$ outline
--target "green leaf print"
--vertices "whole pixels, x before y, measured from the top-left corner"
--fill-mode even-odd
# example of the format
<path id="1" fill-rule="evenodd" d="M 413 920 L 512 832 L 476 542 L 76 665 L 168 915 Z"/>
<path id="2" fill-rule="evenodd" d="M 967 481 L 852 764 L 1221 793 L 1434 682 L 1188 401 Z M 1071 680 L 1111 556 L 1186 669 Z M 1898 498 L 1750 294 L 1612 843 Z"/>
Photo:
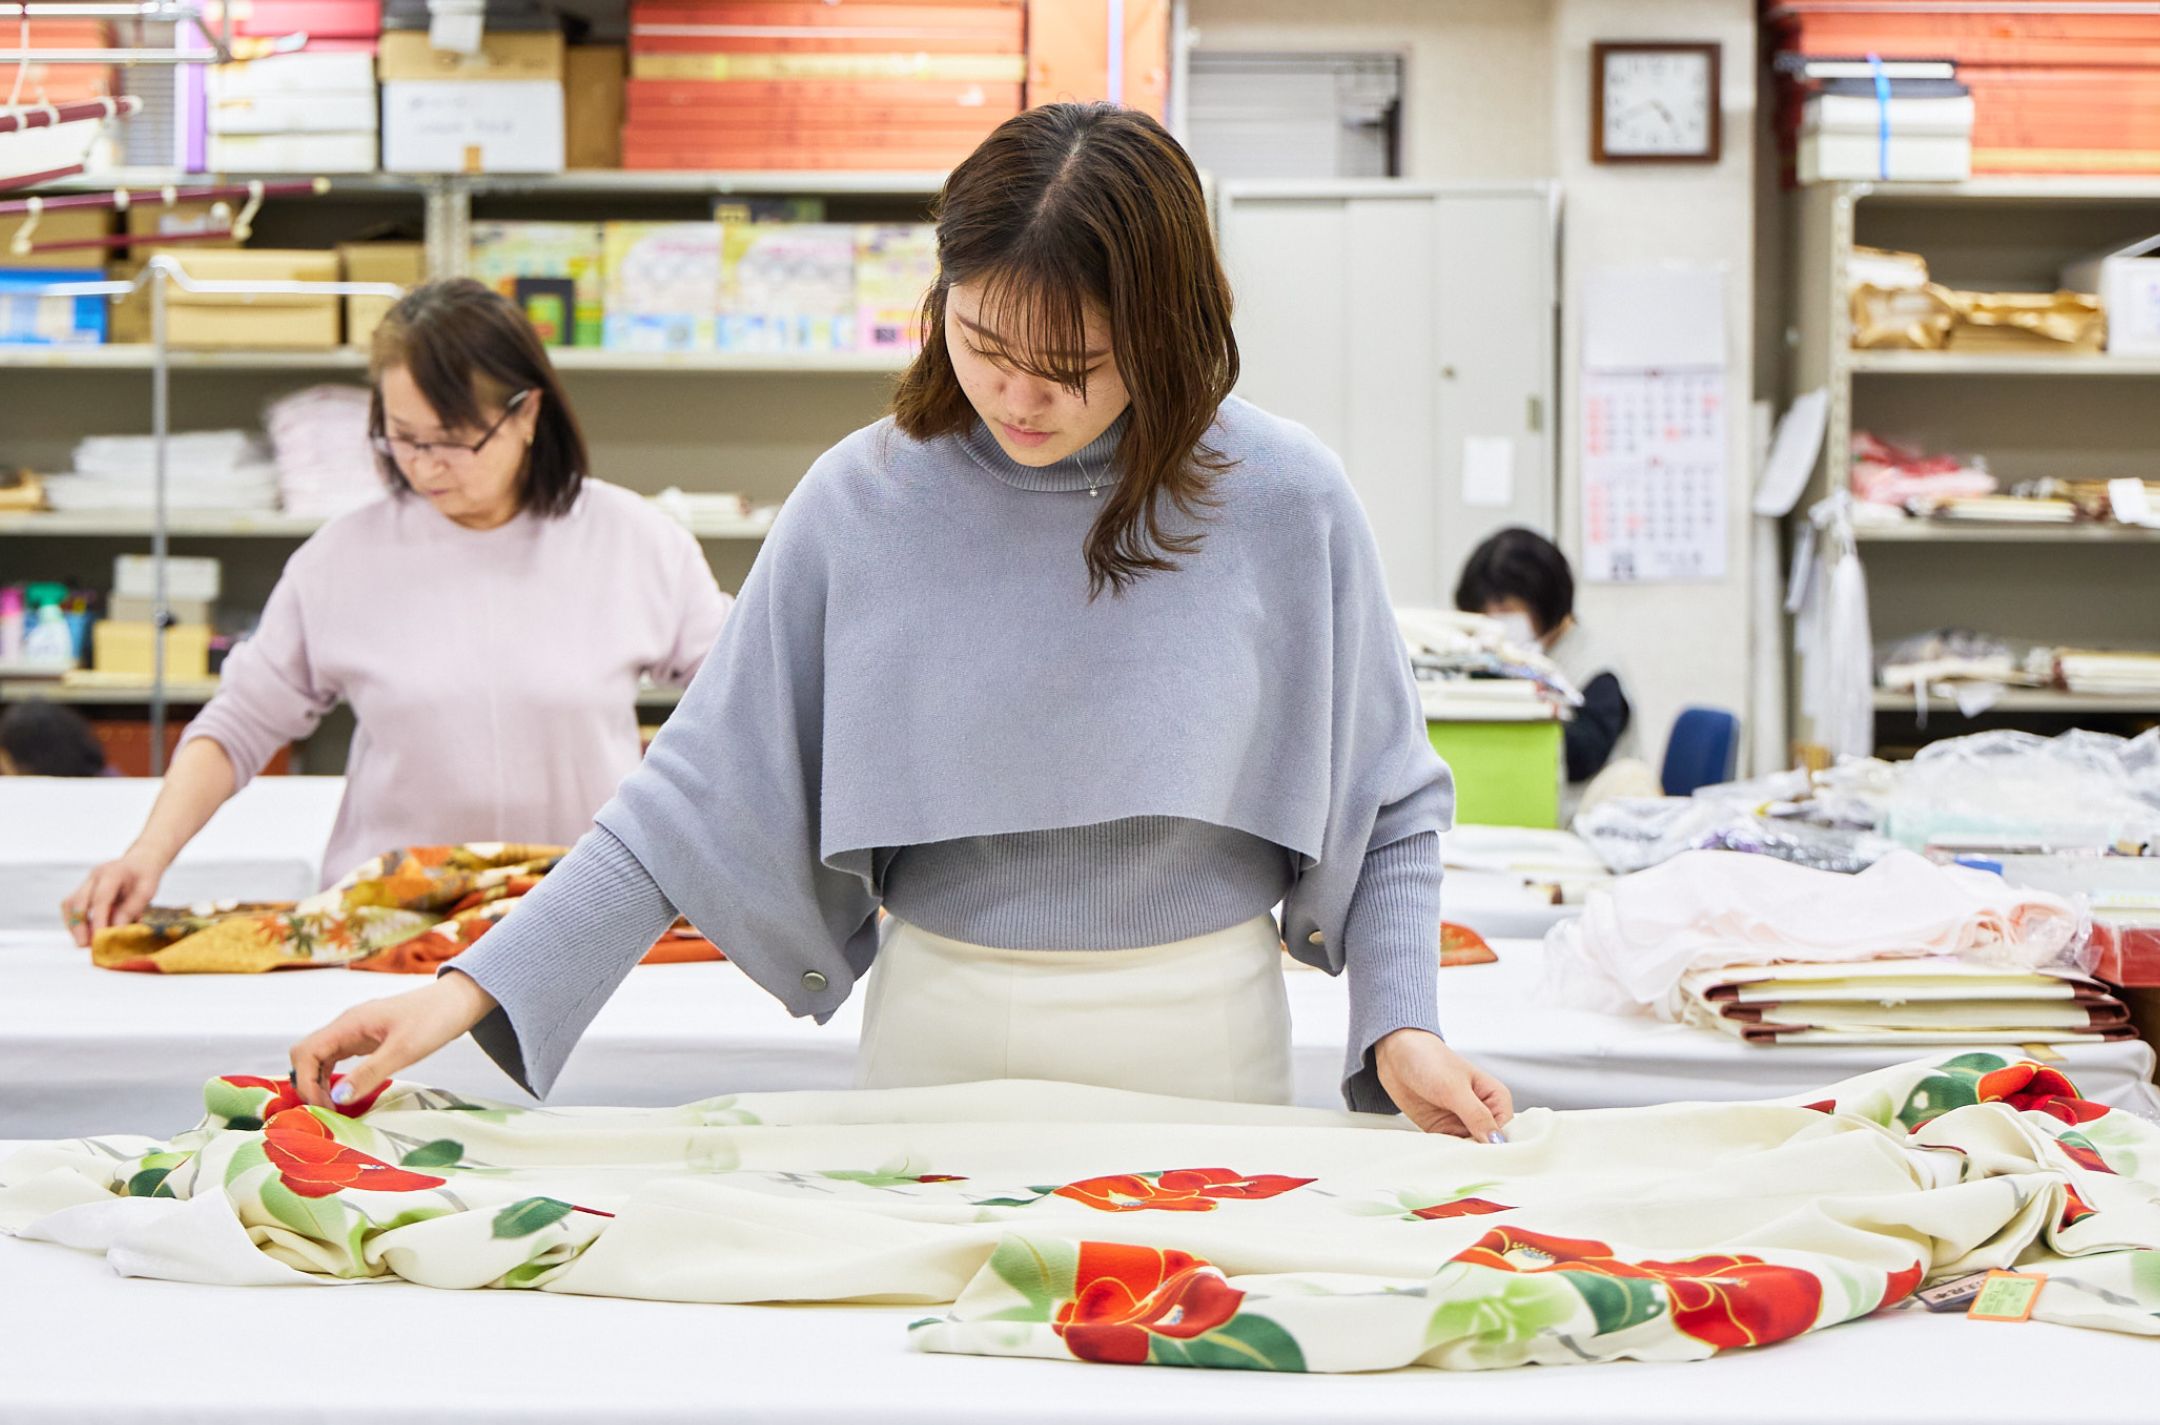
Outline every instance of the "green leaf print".
<path id="1" fill-rule="evenodd" d="M 500 1211 L 493 1220 L 492 1236 L 498 1239 L 512 1239 L 530 1235 L 560 1220 L 573 1210 L 572 1204 L 548 1197 L 532 1197 L 514 1203 Z"/>
<path id="2" fill-rule="evenodd" d="M 1587 1272 L 1562 1270 L 1551 1274 L 1564 1280 L 1578 1292 L 1590 1308 L 1597 1322 L 1597 1335 L 1610 1334 L 1657 1318 L 1666 1311 L 1666 1289 L 1661 1283 L 1646 1279 L 1613 1277 Z"/>
<path id="3" fill-rule="evenodd" d="M 1931 1073 L 1912 1091 L 1898 1115 L 1899 1121 L 1909 1130 L 1914 1130 L 1944 1113 L 1956 1108 L 1978 1103 L 1977 1077 L 1965 1077 Z M 1991 1056 L 1969 1055 L 1960 1057 L 1970 1059 L 1986 1058 Z"/>
<path id="4" fill-rule="evenodd" d="M 228 1121 L 226 1126 L 234 1128 L 260 1128 L 262 1123 L 256 1112 L 272 1095 L 262 1088 L 236 1086 L 220 1078 L 213 1078 L 206 1083 L 204 1090 L 205 1107 L 209 1115 Z M 242 1118 L 253 1122 L 241 1124 Z"/>
<path id="5" fill-rule="evenodd" d="M 1182 1341 L 1150 1333 L 1150 1359 L 1152 1364 L 1227 1369 L 1242 1369 L 1302 1373 L 1306 1368 L 1302 1351 L 1290 1333 L 1269 1318 L 1242 1313 L 1225 1324 L 1194 1339 Z"/>
<path id="6" fill-rule="evenodd" d="M 251 1169 L 267 1166 L 268 1160 L 262 1142 L 258 1140 L 246 1144 L 239 1148 L 228 1162 L 224 1178 L 224 1185 L 230 1187 L 240 1177 Z"/>
<path id="7" fill-rule="evenodd" d="M 407 1153 L 400 1160 L 400 1165 L 407 1168 L 422 1169 L 455 1166 L 462 1158 L 465 1150 L 459 1141 L 448 1139 L 437 1139 L 423 1144 Z"/>
<path id="8" fill-rule="evenodd" d="M 1467 1341 L 1490 1345 L 1514 1344 L 1562 1326 L 1574 1316 L 1584 1297 L 1548 1274 L 1478 1273 L 1475 1278 L 1498 1279 L 1481 1295 L 1443 1302 L 1429 1321 L 1426 1336 L 1427 1349 L 1445 1343 Z"/>
<path id="9" fill-rule="evenodd" d="M 2130 1254 L 2130 1279 L 2139 1301 L 2156 1315 L 2160 1315 L 2160 1250 L 2137 1250 Z"/>
<path id="10" fill-rule="evenodd" d="M 165 1188 L 165 1181 L 172 1171 L 172 1167 L 145 1168 L 132 1176 L 125 1186 L 124 1195 L 128 1197 L 175 1196 L 170 1190 Z"/>
<path id="11" fill-rule="evenodd" d="M 273 1177 L 261 1184 L 258 1194 L 264 1208 L 281 1223 L 308 1238 L 331 1245 L 341 1245 L 347 1234 L 347 1207 L 338 1197 L 305 1198 L 288 1189 L 281 1179 Z"/>
<path id="12" fill-rule="evenodd" d="M 1028 1308 L 1000 1314 L 995 1319 L 1049 1321 L 1055 1304 L 1072 1298 L 1079 1259 L 1076 1245 L 1065 1240 L 1035 1241 L 1018 1237 L 1007 1237 L 997 1246 L 988 1264 L 992 1272 L 1028 1300 Z"/>

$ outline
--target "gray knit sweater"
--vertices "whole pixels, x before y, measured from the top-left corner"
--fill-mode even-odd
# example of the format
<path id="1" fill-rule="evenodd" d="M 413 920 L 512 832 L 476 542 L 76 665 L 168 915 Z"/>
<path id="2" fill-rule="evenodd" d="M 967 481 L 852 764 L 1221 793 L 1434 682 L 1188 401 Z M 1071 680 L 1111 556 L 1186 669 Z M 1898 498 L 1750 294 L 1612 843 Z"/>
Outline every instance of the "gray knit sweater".
<path id="1" fill-rule="evenodd" d="M 1202 534 L 1202 549 L 1124 593 L 1088 601 L 1080 544 L 1114 475 L 1119 430 L 1047 470 L 1013 464 L 980 427 L 969 437 L 915 443 L 884 423 L 855 434 L 818 462 L 781 515 L 705 668 L 645 761 L 558 870 L 457 965 L 502 1004 L 475 1036 L 514 1078 L 544 1095 L 590 1019 L 678 908 L 794 1012 L 828 1018 L 874 957 L 878 905 L 937 934 L 1019 950 L 1117 948 L 1164 943 L 1237 925 L 1282 900 L 1291 953 L 1350 979 L 1352 1009 L 1343 1093 L 1354 1109 L 1391 1109 L 1371 1067 L 1371 1046 L 1395 1028 L 1436 1029 L 1440 833 L 1451 817 L 1452 783 L 1430 748 L 1367 524 L 1334 457 L 1305 431 L 1233 399 L 1209 439 L 1236 463 L 1217 483 L 1220 506 L 1194 523 L 1165 510 L 1167 527 Z"/>

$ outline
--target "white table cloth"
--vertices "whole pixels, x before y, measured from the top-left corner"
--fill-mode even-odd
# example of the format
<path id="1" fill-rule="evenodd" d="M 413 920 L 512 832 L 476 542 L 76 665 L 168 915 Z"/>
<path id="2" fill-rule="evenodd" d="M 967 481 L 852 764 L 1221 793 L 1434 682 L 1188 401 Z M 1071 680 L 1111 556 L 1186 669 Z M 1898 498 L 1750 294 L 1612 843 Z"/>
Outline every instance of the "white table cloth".
<path id="1" fill-rule="evenodd" d="M 401 992 L 417 978 L 328 969 L 239 976 L 162 976 L 97 970 L 55 930 L 37 935 L 0 934 L 0 1137 L 52 1137 L 113 1132 L 168 1134 L 197 1121 L 202 1081 L 219 1073 L 282 1073 L 290 1043 L 359 1000 Z M 1568 1108 L 1633 1106 L 1689 1099 L 1746 1100 L 1804 1091 L 1908 1058 L 1894 1050 L 1826 1047 L 1753 1048 L 1713 1031 L 1551 1007 L 1538 996 L 1542 946 L 1502 941 L 1498 964 L 1449 968 L 1439 976 L 1442 1023 L 1454 1045 L 1509 1083 L 1518 1104 Z M 850 1086 L 862 996 L 856 996 L 825 1026 L 797 1020 L 726 964 L 638 967 L 599 1014 L 557 1086 L 554 1102 L 659 1107 L 721 1093 Z M 1336 1108 L 1347 1008 L 1342 982 L 1301 968 L 1288 972 L 1297 1102 Z M 2093 1101 L 2160 1114 L 2151 1047 L 2136 1041 L 2066 1049 L 2061 1066 Z M 482 1097 L 518 1096 L 516 1088 L 465 1039 L 430 1060 L 417 1078 Z"/>
<path id="2" fill-rule="evenodd" d="M 1372 1376 L 1306 1377 L 1119 1367 L 917 1354 L 904 1348 L 905 1325 L 925 1308 L 699 1306 L 511 1292 L 444 1292 L 398 1283 L 264 1292 L 117 1278 L 96 1255 L 0 1237 L 0 1419 L 12 1425 L 70 1425 L 95 1418 L 194 1422 L 304 1418 L 319 1425 L 434 1425 L 438 1422 L 875 1422 L 885 1425 L 1169 1425 L 1232 1419 L 1244 1425 L 1307 1425 L 1311 1421 L 1473 1425 L 1821 1425 L 1948 1425 L 2073 1417 L 2082 1425 L 2151 1425 L 2153 1340 L 2046 1325 L 1989 1325 L 1912 1309 L 1697 1364 L 1533 1368 L 1472 1374 L 1408 1371 Z M 504 1369 L 500 1351 L 545 1369 Z"/>
<path id="3" fill-rule="evenodd" d="M 103 778 L 0 778 L 0 930 L 45 929 L 59 925 L 59 904 L 94 867 L 121 854 L 139 831 L 161 784 L 153 779 Z M 282 900 L 303 897 L 318 889 L 321 858 L 344 788 L 343 778 L 259 777 L 221 809 L 175 861 L 158 893 L 160 904 L 181 904 L 220 899 Z"/>

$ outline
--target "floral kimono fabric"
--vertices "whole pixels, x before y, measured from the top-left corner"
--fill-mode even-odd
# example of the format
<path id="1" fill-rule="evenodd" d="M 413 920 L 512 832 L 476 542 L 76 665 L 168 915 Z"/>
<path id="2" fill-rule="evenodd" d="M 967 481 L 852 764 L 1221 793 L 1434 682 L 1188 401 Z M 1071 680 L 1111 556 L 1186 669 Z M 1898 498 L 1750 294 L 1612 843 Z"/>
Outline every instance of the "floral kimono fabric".
<path id="1" fill-rule="evenodd" d="M 278 1284 L 398 1277 L 435 1288 L 535 1290 L 691 1302 L 921 1303 L 907 1342 L 918 1350 L 1143 1364 L 1322 1372 L 1700 1359 L 1842 1324 L 1903 1303 L 1924 1281 L 2001 1267 L 2044 1275 L 2036 1319 L 2160 1336 L 2160 1129 L 2085 1100 L 2057 1070 L 1978 1052 L 1885 1070 L 1799 1100 L 1520 1115 L 1502 1147 L 1421 1135 L 1390 1119 L 1016 1082 L 877 1092 L 744 1095 L 662 1110 L 507 1108 L 401 1082 L 342 1113 L 299 1106 L 284 1082 L 235 1076 L 210 1082 L 204 1123 L 168 1142 L 118 1137 L 35 1146 L 0 1164 L 0 1229 L 104 1252 L 120 1272 L 207 1282 Z"/>
<path id="2" fill-rule="evenodd" d="M 113 927 L 94 938 L 93 962 L 103 968 L 161 973 L 242 973 L 338 965 L 394 973 L 426 973 L 473 945 L 567 854 L 563 847 L 498 843 L 394 849 L 366 863 L 318 894 L 298 902 L 225 904 L 181 909 L 152 908 L 139 923 Z M 647 956 L 647 963 L 721 959 L 716 948 L 679 922 Z"/>

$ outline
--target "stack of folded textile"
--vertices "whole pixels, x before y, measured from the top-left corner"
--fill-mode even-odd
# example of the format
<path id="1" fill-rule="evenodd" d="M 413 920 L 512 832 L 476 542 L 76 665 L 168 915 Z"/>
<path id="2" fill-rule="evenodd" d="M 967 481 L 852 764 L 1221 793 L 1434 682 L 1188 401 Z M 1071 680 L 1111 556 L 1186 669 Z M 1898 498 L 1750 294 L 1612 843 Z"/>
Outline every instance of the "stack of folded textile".
<path id="1" fill-rule="evenodd" d="M 385 485 L 368 441 L 369 391 L 356 385 L 329 384 L 304 389 L 274 401 L 264 411 L 264 425 L 276 458 L 278 484 L 287 514 L 331 519 L 380 497 Z"/>
<path id="2" fill-rule="evenodd" d="M 167 453 L 167 504 L 174 509 L 268 512 L 277 508 L 276 472 L 259 443 L 242 431 L 212 431 L 171 435 Z M 155 445 L 148 436 L 104 436 L 85 439 L 75 448 L 72 472 L 46 477 L 46 497 L 52 509 L 63 511 L 148 511 L 155 503 Z"/>
<path id="3" fill-rule="evenodd" d="M 2134 1037 L 2125 1007 L 2087 974 L 2085 928 L 2070 900 L 2046 891 L 2015 888 L 1993 873 L 1936 863 L 1898 849 L 1853 876 L 1816 870 L 1768 857 L 1717 851 L 1688 852 L 1593 895 L 1582 918 L 1556 927 L 1546 941 L 1549 988 L 1564 1003 L 1611 1012 L 1651 1013 L 1728 1032 L 1753 1043 L 2030 1044 Z"/>
<path id="4" fill-rule="evenodd" d="M 1751 1044 L 1925 1045 L 2019 1045 L 2037 1042 L 2090 1042 L 2135 1037 L 2127 1007 L 2097 980 L 2067 969 L 2011 973 L 1951 957 L 1849 964 L 1732 967 L 1694 972 L 1683 981 L 1686 1021 L 1739 1037 Z"/>

